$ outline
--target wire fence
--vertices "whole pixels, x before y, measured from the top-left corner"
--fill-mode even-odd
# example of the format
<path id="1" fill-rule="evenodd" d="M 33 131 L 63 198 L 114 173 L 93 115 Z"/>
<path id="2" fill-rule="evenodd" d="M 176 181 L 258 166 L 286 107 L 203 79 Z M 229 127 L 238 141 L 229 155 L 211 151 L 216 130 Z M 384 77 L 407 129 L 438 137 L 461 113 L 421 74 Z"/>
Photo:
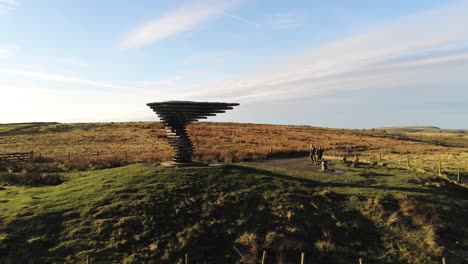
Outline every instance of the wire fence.
<path id="1" fill-rule="evenodd" d="M 462 158 L 449 157 L 442 155 L 405 154 L 397 154 L 389 152 L 368 153 L 364 152 L 360 153 L 341 153 L 343 157 L 347 157 L 352 162 L 356 161 L 359 162 L 379 166 L 384 166 L 392 168 L 412 170 L 416 172 L 433 174 L 440 176 L 444 176 L 452 180 L 459 182 L 467 182 L 466 169 L 463 165 L 467 166 L 467 162 Z M 335 158 L 338 155 L 334 155 Z"/>
<path id="2" fill-rule="evenodd" d="M 403 169 L 409 169 L 417 172 L 428 173 L 447 177 L 458 182 L 467 182 L 466 170 L 468 154 L 464 153 L 450 156 L 444 155 L 422 154 L 417 153 L 409 154 L 387 152 L 363 149 L 358 146 L 345 148 L 329 148 L 324 150 L 327 158 L 346 160 L 352 162 L 357 161 L 374 165 Z M 150 162 L 160 162 L 170 160 L 174 152 L 166 148 L 165 150 L 157 149 L 152 151 L 142 150 L 121 150 L 106 150 L 84 151 L 80 152 L 48 150 L 47 152 L 24 152 L 30 161 L 41 163 L 51 162 L 74 163 L 88 163 L 94 161 L 109 162 L 118 161 L 127 163 Z M 282 158 L 307 156 L 309 153 L 308 149 L 295 146 L 291 147 L 286 146 L 282 147 L 270 147 L 265 146 L 260 147 L 213 149 L 206 149 L 196 152 L 194 159 L 198 161 L 227 162 L 253 161 L 271 158 Z M 1 155 L 8 157 L 17 156 L 19 153 L 6 153 Z M 10 159 L 5 161 L 15 162 L 15 159 Z M 17 159 L 21 162 L 25 159 Z"/>

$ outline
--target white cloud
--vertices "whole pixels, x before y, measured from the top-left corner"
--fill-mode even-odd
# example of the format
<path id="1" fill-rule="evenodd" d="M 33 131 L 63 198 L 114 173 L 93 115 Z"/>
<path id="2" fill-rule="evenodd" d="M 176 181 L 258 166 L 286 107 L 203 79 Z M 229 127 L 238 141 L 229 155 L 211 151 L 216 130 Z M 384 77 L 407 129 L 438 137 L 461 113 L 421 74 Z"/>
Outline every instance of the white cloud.
<path id="1" fill-rule="evenodd" d="M 293 56 L 285 60 L 273 61 L 270 65 L 281 65 L 275 68 L 263 69 L 263 73 L 241 77 L 237 80 L 226 81 L 208 86 L 198 87 L 178 96 L 185 98 L 199 99 L 203 100 L 210 99 L 223 100 L 254 101 L 299 98 L 330 94 L 349 89 L 374 88 L 402 85 L 406 82 L 416 84 L 425 84 L 429 79 L 434 82 L 447 79 L 436 71 L 447 73 L 447 68 L 454 67 L 460 75 L 459 81 L 466 80 L 465 74 L 461 74 L 460 67 L 468 67 L 459 63 L 466 61 L 466 54 L 460 53 L 463 49 L 455 50 L 455 54 L 444 56 L 436 55 L 435 51 L 443 50 L 454 45 L 468 45 L 468 16 L 468 2 L 464 1 L 448 7 L 432 10 L 411 16 L 405 17 L 391 23 L 377 27 L 373 30 L 333 42 L 311 51 Z M 413 54 L 428 53 L 425 60 L 412 58 Z M 405 63 L 396 64 L 389 63 L 392 59 L 407 58 Z"/>
<path id="2" fill-rule="evenodd" d="M 237 101 L 241 103 L 255 102 L 262 107 L 268 105 L 267 101 L 309 98 L 317 96 L 319 105 L 322 97 L 352 90 L 406 88 L 420 90 L 421 97 L 425 96 L 425 87 L 441 87 L 441 94 L 445 94 L 452 87 L 468 83 L 468 53 L 466 49 L 453 47 L 468 46 L 468 16 L 468 2 L 461 2 L 446 8 L 438 9 L 403 18 L 388 24 L 379 26 L 370 31 L 358 34 L 332 42 L 307 52 L 272 61 L 268 65 L 279 65 L 268 68 L 264 67 L 256 74 L 196 87 L 183 91 L 172 88 L 189 82 L 194 77 L 190 72 L 161 80 L 141 82 L 134 86 L 111 83 L 73 76 L 36 71 L 16 70 L 0 70 L 0 87 L 9 87 L 7 91 L 2 91 L 2 98 L 6 98 L 4 104 L 0 104 L 0 111 L 15 111 L 16 115 L 1 117 L 0 122 L 37 121 L 82 121 L 133 120 L 148 116 L 155 118 L 145 104 L 149 101 L 180 100 L 216 100 Z M 204 54 L 200 57 L 188 59 L 188 65 L 207 58 Z M 451 94 L 461 94 L 458 99 L 462 101 L 466 99 L 466 92 L 452 92 Z M 171 92 L 153 88 L 162 86 L 171 87 Z M 110 89 L 81 89 L 89 87 L 108 88 Z M 15 76 L 20 78 L 3 78 L 3 75 Z M 50 86 L 52 83 L 55 89 L 44 89 Z M 19 116 L 30 120 L 18 120 Z M 42 107 L 32 107 L 37 105 L 39 101 Z M 25 83 L 24 79 L 33 80 Z"/>
<path id="3" fill-rule="evenodd" d="M 118 48 L 125 49 L 140 48 L 174 36 L 190 30 L 199 25 L 215 18 L 223 14 L 223 12 L 235 5 L 237 1 L 233 0 L 216 1 L 212 0 L 198 0 L 182 6 L 163 15 L 155 18 L 139 26 L 131 32 L 118 44 Z"/>
<path id="4" fill-rule="evenodd" d="M 131 89 L 131 87 L 119 85 L 111 83 L 103 82 L 72 76 L 43 72 L 34 71 L 18 70 L 0 70 L 0 75 L 4 75 L 17 76 L 24 78 L 36 79 L 41 80 L 55 82 L 72 84 L 81 85 L 87 87 L 91 86 L 92 87 L 104 88 L 119 89 Z"/>

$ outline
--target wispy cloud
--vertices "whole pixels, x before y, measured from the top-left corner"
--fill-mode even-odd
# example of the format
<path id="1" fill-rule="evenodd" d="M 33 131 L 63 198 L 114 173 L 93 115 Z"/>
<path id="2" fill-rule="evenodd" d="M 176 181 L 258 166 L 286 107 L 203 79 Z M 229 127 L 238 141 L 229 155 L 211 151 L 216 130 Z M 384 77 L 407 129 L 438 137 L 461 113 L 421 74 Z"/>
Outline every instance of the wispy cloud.
<path id="1" fill-rule="evenodd" d="M 432 10 L 399 19 L 391 23 L 379 26 L 370 31 L 339 40 L 301 54 L 297 54 L 285 60 L 271 62 L 271 64 L 281 66 L 270 69 L 262 69 L 262 73 L 254 75 L 241 77 L 237 80 L 233 80 L 197 88 L 180 95 L 187 98 L 212 99 L 228 99 L 244 101 L 310 97 L 319 95 L 336 93 L 340 91 L 352 89 L 394 87 L 405 83 L 424 84 L 429 80 L 435 82 L 439 80 L 445 80 L 448 75 L 447 69 L 454 69 L 453 73 L 459 73 L 460 80 L 466 80 L 465 74 L 461 74 L 463 67 L 467 68 L 466 64 L 459 64 L 467 59 L 463 49 L 454 49 L 450 56 L 443 56 L 434 51 L 447 49 L 453 46 L 468 45 L 468 16 L 468 2 L 464 1 L 447 7 Z M 404 63 L 390 63 L 391 59 L 408 58 Z M 421 53 L 428 54 L 423 61 L 412 55 Z M 446 75 L 437 74 L 438 70 Z"/>
<path id="2" fill-rule="evenodd" d="M 169 78 L 159 80 L 145 81 L 140 82 L 142 87 L 156 87 L 154 88 L 162 87 L 173 86 L 182 82 L 186 80 L 188 80 L 196 76 L 198 72 L 196 71 L 191 71 L 193 72 L 188 72 Z"/>
<path id="3" fill-rule="evenodd" d="M 18 50 L 18 47 L 14 45 L 7 45 L 1 46 L 0 44 L 0 58 L 5 58 L 9 56 L 14 53 L 14 52 Z"/>
<path id="4" fill-rule="evenodd" d="M 297 28 L 303 25 L 304 21 L 304 17 L 302 13 L 294 11 L 286 11 L 288 12 L 276 13 L 267 15 L 263 18 L 258 18 L 254 19 L 248 18 L 235 14 L 227 12 L 223 14 L 227 17 L 258 29 L 274 29 L 279 30 L 292 29 Z"/>
<path id="5" fill-rule="evenodd" d="M 0 0 L 0 16 L 3 13 L 7 12 L 14 9 L 19 5 L 19 1 L 17 0 Z"/>
<path id="6" fill-rule="evenodd" d="M 261 24 L 250 19 L 248 19 L 244 17 L 234 14 L 228 12 L 224 12 L 224 15 L 228 17 L 241 22 L 249 25 L 258 28 L 262 26 Z"/>
<path id="7" fill-rule="evenodd" d="M 19 2 L 18 0 L 0 0 L 0 5 L 5 6 L 14 7 L 18 6 Z"/>
<path id="8" fill-rule="evenodd" d="M 192 66 L 211 65 L 215 65 L 217 66 L 224 65 L 226 61 L 232 61 L 242 55 L 233 51 L 223 50 L 222 51 L 210 50 L 211 51 L 198 52 L 190 55 L 185 58 L 181 61 L 181 65 L 186 66 Z"/>
<path id="9" fill-rule="evenodd" d="M 266 18 L 264 24 L 271 28 L 276 29 L 291 29 L 296 28 L 302 26 L 304 18 L 302 14 L 298 12 L 293 11 L 289 11 L 289 12 L 282 13 L 278 13 L 270 15 Z"/>
<path id="10" fill-rule="evenodd" d="M 139 97 L 125 92 L 113 91 L 104 91 L 97 89 L 83 91 L 78 89 L 51 89 L 37 86 L 37 84 L 30 85 L 24 84 L 13 84 L 7 86 L 11 89 L 2 90 L 2 96 L 9 99 L 0 104 L 0 111 L 5 112 L 14 110 L 15 115 L 2 115 L 0 118 L 0 123 L 19 122 L 45 121 L 72 122 L 80 122 L 127 120 L 137 120 L 148 113 L 146 105 L 149 99 Z"/>
<path id="11" fill-rule="evenodd" d="M 221 15 L 227 10 L 235 6 L 239 2 L 235 0 L 220 1 L 208 0 L 198 0 L 182 6 L 163 15 L 155 18 L 142 24 L 132 31 L 118 44 L 118 48 L 125 49 L 140 48 L 177 35 L 190 30 L 197 26 L 215 18 Z"/>
<path id="12" fill-rule="evenodd" d="M 19 70 L 0 70 L 0 75 L 5 75 L 16 76 L 20 77 L 47 81 L 79 85 L 87 87 L 107 88 L 114 89 L 131 89 L 130 87 L 126 86 L 119 85 L 111 83 L 97 81 L 79 77 L 59 74 L 44 72 L 35 71 Z"/>

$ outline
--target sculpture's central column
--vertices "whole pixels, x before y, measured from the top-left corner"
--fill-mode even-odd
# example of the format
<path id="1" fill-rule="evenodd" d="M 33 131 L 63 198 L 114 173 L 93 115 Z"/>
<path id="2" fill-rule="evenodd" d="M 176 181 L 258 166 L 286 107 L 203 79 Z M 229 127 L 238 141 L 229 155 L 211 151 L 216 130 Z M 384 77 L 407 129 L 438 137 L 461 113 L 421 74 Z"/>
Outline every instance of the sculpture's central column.
<path id="1" fill-rule="evenodd" d="M 169 143 L 175 151 L 175 154 L 172 160 L 178 163 L 187 163 L 191 162 L 194 149 L 186 130 L 186 126 L 191 123 L 200 119 L 205 119 L 209 116 L 214 116 L 218 113 L 223 113 L 227 110 L 231 110 L 235 106 L 240 105 L 236 103 L 201 102 L 185 101 L 168 101 L 164 102 L 147 103 L 147 105 L 156 112 L 162 122 L 165 126 Z"/>

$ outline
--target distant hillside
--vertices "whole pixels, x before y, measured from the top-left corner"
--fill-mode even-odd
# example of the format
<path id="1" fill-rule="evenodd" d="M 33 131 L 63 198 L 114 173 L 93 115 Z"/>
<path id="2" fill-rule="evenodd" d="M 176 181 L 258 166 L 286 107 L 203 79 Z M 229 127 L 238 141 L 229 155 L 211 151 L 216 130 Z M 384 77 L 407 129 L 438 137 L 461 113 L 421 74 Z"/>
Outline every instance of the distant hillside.
<path id="1" fill-rule="evenodd" d="M 51 125 L 56 125 L 61 123 L 53 122 L 33 122 L 31 123 L 12 123 L 0 124 L 0 133 L 4 133 L 6 132 L 10 133 L 21 132 L 29 130 L 37 130 L 37 128 L 39 128 Z"/>
<path id="2" fill-rule="evenodd" d="M 468 130 L 460 129 L 444 129 L 434 126 L 397 126 L 393 127 L 387 127 L 375 128 L 375 130 L 384 130 L 388 132 L 401 133 L 448 133 L 463 134 L 468 133 Z"/>
<path id="3" fill-rule="evenodd" d="M 0 123 L 0 126 L 23 126 L 40 125 L 44 125 L 57 124 L 61 124 L 58 122 L 24 122 L 22 123 Z"/>

